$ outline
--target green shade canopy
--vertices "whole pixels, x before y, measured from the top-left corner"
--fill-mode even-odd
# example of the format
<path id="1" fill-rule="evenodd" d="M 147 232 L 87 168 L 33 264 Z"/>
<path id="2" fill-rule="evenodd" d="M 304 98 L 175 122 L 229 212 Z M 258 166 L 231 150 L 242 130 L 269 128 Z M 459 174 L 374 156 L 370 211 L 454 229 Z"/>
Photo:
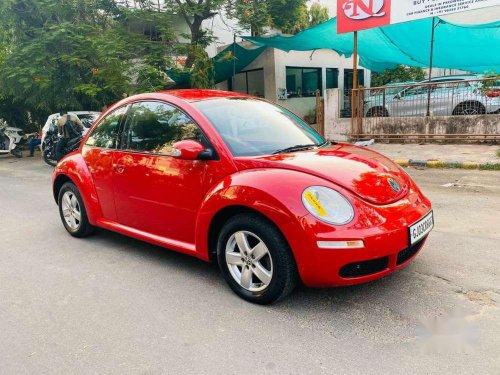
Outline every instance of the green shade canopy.
<path id="1" fill-rule="evenodd" d="M 434 67 L 456 69 L 481 73 L 488 71 L 500 72 L 500 22 L 474 25 L 460 25 L 450 23 L 438 18 L 435 31 L 434 54 Z M 419 67 L 429 66 L 430 45 L 432 18 L 414 21 L 365 30 L 358 32 L 358 51 L 360 58 L 360 63 L 363 67 L 379 72 L 389 68 L 393 68 L 400 64 Z M 259 46 L 271 47 L 287 51 L 293 50 L 302 51 L 321 49 L 331 49 L 347 57 L 351 56 L 353 52 L 353 33 L 337 34 L 337 19 L 333 18 L 326 22 L 292 36 L 254 37 L 243 37 Z"/>
<path id="2" fill-rule="evenodd" d="M 243 69 L 253 61 L 265 50 L 266 46 L 256 46 L 253 44 L 247 43 L 246 47 L 236 43 L 230 45 L 212 58 L 215 68 L 215 82 L 218 83 L 230 79 L 233 75 L 233 70 L 237 73 L 241 72 Z M 191 72 L 177 69 L 172 69 L 167 72 L 168 76 L 179 85 L 189 85 Z"/>

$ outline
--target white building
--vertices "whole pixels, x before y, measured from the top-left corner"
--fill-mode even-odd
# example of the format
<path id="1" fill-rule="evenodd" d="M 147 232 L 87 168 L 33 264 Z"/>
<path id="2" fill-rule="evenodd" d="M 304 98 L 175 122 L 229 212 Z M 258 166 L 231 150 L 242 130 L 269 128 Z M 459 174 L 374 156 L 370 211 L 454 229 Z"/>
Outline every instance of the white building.
<path id="1" fill-rule="evenodd" d="M 286 107 L 299 116 L 304 116 L 313 111 L 316 105 L 316 92 L 317 88 L 324 96 L 324 91 L 329 88 L 339 88 L 345 90 L 352 88 L 352 81 L 353 66 L 352 58 L 346 58 L 331 50 L 302 51 L 293 51 L 287 52 L 271 48 L 267 48 L 261 55 L 234 77 L 234 88 L 231 79 L 217 85 L 218 89 L 240 92 L 262 97 Z M 368 87 L 371 79 L 371 71 L 359 67 L 359 84 Z"/>

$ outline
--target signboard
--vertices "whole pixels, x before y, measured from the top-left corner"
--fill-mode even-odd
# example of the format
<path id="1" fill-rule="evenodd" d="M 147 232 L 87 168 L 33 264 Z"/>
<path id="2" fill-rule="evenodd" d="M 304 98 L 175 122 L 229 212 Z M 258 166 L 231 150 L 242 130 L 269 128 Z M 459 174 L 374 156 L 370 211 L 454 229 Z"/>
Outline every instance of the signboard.
<path id="1" fill-rule="evenodd" d="M 337 0 L 337 29 L 338 33 L 343 33 L 409 21 L 436 16 L 441 16 L 453 13 L 477 9 L 494 6 L 500 6 L 500 0 Z"/>

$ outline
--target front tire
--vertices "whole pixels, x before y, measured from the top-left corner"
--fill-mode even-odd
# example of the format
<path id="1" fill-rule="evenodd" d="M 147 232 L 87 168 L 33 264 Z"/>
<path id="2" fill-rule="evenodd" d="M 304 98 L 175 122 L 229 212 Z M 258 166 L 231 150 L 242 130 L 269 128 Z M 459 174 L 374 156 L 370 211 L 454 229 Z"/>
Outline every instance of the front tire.
<path id="1" fill-rule="evenodd" d="M 44 146 L 43 148 L 42 146 L 42 153 L 43 159 L 48 165 L 52 166 L 56 166 L 57 164 L 57 160 L 53 159 L 52 158 L 52 152 L 50 152 L 48 148 Z"/>
<path id="2" fill-rule="evenodd" d="M 274 224 L 256 214 L 240 214 L 231 218 L 223 227 L 218 238 L 217 251 L 218 263 L 224 278 L 234 292 L 247 301 L 259 304 L 269 304 L 283 298 L 292 292 L 298 282 L 298 273 L 296 264 L 290 248 L 284 237 Z"/>
<path id="3" fill-rule="evenodd" d="M 82 238 L 87 236 L 94 232 L 95 228 L 89 223 L 83 200 L 77 187 L 71 182 L 66 182 L 61 188 L 58 195 L 58 199 L 59 211 L 61 219 L 65 228 L 69 234 L 75 237 Z"/>

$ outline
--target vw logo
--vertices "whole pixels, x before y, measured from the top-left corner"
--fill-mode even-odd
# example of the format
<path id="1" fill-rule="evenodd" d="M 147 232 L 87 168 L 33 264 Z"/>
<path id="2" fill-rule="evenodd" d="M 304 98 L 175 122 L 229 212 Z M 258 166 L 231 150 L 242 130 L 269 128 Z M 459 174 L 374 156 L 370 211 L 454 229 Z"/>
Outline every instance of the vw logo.
<path id="1" fill-rule="evenodd" d="M 342 7 L 344 13 L 348 18 L 356 20 L 361 20 L 366 19 L 372 17 L 381 17 L 385 15 L 385 12 L 381 11 L 384 5 L 384 0 L 348 0 L 343 2 Z"/>
<path id="2" fill-rule="evenodd" d="M 399 192 L 401 190 L 399 185 L 394 179 L 390 178 L 389 177 L 388 182 L 391 187 L 395 192 Z"/>

